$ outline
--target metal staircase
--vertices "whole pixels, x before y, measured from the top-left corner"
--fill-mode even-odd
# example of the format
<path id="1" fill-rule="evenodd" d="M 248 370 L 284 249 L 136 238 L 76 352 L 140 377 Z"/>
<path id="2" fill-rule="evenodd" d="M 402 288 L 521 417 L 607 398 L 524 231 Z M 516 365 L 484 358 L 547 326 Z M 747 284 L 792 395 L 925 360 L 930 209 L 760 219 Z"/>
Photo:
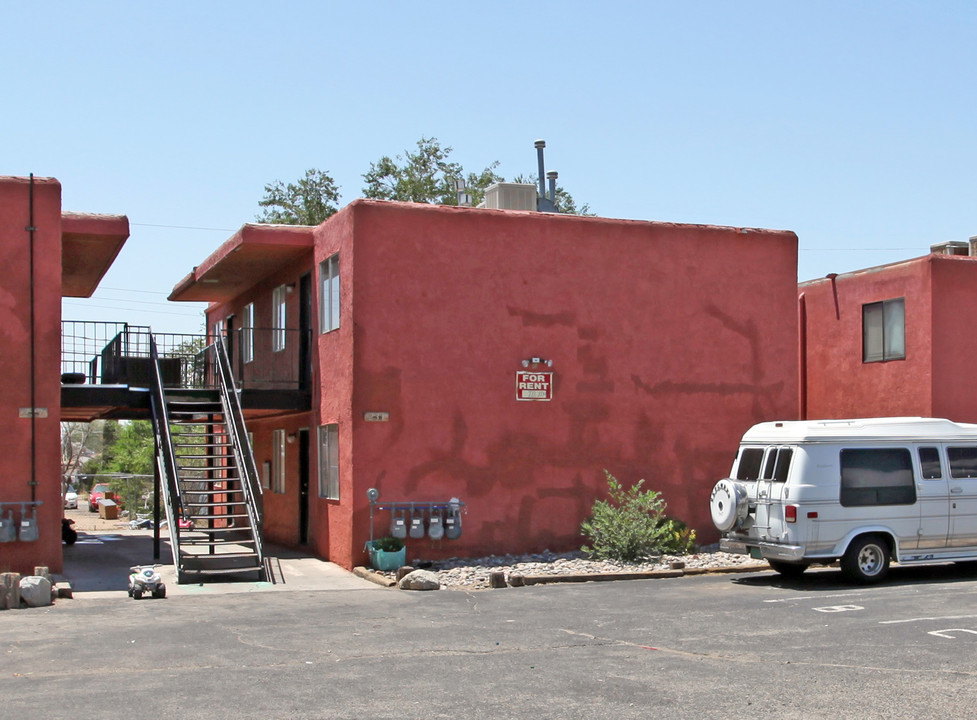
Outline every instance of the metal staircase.
<path id="1" fill-rule="evenodd" d="M 239 400 L 223 343 L 220 339 L 206 349 L 215 388 L 204 393 L 165 388 L 154 339 L 150 342 L 153 371 L 152 410 L 157 446 L 157 458 L 174 562 L 180 583 L 205 580 L 266 580 L 267 574 L 261 539 L 261 490 Z"/>

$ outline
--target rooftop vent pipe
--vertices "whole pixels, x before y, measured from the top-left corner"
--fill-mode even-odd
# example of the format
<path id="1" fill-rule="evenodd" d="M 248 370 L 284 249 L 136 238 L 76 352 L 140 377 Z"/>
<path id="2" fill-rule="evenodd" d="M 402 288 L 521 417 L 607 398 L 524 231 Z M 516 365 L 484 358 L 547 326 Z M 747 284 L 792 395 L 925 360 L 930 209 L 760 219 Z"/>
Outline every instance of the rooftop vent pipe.
<path id="1" fill-rule="evenodd" d="M 539 196 L 537 200 L 537 211 L 557 213 L 559 212 L 556 205 L 556 191 L 555 186 L 558 173 L 554 171 L 546 173 L 544 163 L 544 155 L 545 141 L 541 139 L 535 141 L 534 145 L 537 150 L 538 162 L 538 170 Z M 546 184 L 546 179 L 549 179 L 550 193 L 547 197 Z"/>

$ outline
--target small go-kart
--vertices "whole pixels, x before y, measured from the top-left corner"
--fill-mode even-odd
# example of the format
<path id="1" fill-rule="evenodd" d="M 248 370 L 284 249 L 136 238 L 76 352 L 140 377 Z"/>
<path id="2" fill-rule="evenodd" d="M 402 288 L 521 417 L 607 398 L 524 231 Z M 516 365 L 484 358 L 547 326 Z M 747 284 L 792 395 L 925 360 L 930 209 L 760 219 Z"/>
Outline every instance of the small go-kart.
<path id="1" fill-rule="evenodd" d="M 162 581 L 157 565 L 149 565 L 145 566 L 134 566 L 130 568 L 131 572 L 129 576 L 128 593 L 133 599 L 141 599 L 144 593 L 151 593 L 153 598 L 164 598 L 166 591 L 165 585 Z"/>

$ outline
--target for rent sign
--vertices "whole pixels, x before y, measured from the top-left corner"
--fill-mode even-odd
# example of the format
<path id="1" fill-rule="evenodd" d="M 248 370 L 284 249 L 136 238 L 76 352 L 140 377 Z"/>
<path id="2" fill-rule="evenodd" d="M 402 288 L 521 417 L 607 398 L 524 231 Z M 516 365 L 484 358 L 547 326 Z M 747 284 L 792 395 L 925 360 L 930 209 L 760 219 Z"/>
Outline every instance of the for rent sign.
<path id="1" fill-rule="evenodd" d="M 516 399 L 520 401 L 551 401 L 553 396 L 553 372 L 516 371 Z"/>

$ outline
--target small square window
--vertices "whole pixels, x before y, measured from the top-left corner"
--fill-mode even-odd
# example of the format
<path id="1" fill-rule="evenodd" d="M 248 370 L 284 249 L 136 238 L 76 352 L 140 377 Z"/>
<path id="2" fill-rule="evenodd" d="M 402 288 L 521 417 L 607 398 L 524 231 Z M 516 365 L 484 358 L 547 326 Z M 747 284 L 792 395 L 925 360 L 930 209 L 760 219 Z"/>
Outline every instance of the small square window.
<path id="1" fill-rule="evenodd" d="M 899 298 L 863 305 L 863 362 L 883 362 L 893 360 L 905 359 L 905 298 Z"/>

